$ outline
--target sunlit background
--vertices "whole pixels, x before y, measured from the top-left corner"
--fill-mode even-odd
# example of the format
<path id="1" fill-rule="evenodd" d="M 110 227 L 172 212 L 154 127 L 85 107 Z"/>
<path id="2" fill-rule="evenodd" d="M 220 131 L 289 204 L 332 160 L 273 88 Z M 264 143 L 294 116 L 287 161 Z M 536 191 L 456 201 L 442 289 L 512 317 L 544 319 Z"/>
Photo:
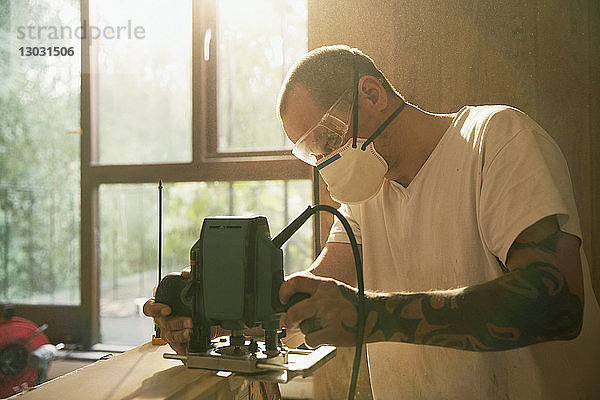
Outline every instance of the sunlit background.
<path id="1" fill-rule="evenodd" d="M 51 45 L 75 47 L 75 57 L 42 57 L 21 59 L 14 48 L 39 45 L 38 41 L 16 39 L 17 26 L 80 26 L 79 1 L 72 0 L 12 1 L 0 27 L 0 274 L 0 303 L 80 305 L 80 56 L 79 39 L 53 41 Z M 98 26 L 143 26 L 145 35 L 142 40 L 120 40 L 101 38 L 92 41 L 93 105 L 97 121 L 97 164 L 138 164 L 191 162 L 192 152 L 192 1 L 128 0 L 90 1 L 90 24 Z M 244 151 L 289 149 L 289 144 L 275 115 L 275 104 L 279 87 L 291 63 L 307 50 L 307 17 L 306 0 L 221 1 L 217 1 L 218 133 L 218 151 Z M 141 314 L 141 306 L 157 283 L 157 211 L 158 193 L 156 184 L 102 184 L 99 189 L 100 336 L 103 343 L 135 345 L 147 342 L 152 332 L 151 320 Z M 215 215 L 267 215 L 272 236 L 311 202 L 311 186 L 309 181 L 254 181 L 165 183 L 163 272 L 177 271 L 187 266 L 190 246 L 198 239 L 203 217 Z M 312 226 L 308 222 L 284 248 L 286 272 L 291 272 L 307 267 L 312 259 Z"/>
<path id="2" fill-rule="evenodd" d="M 72 0 L 36 1 L 34 8 L 32 2 L 9 1 L 10 8 L 0 24 L 0 269 L 0 302 L 51 304 L 80 304 L 79 284 L 80 268 L 79 224 L 80 220 L 79 196 L 80 164 L 79 160 L 80 80 L 80 57 L 30 57 L 23 61 L 18 52 L 18 47 L 39 45 L 36 39 L 17 39 L 16 33 L 18 26 L 79 26 L 79 2 Z M 79 46 L 79 40 L 54 40 L 56 46 Z"/>

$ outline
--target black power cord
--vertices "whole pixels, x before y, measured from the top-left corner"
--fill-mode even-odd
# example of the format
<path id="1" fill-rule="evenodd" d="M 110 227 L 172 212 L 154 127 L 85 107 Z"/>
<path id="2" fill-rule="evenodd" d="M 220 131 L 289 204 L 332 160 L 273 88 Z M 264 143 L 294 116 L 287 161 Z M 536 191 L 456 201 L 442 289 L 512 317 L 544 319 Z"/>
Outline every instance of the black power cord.
<path id="1" fill-rule="evenodd" d="M 355 399 L 356 389 L 364 339 L 365 312 L 364 297 L 364 281 L 362 263 L 357 242 L 353 232 L 346 218 L 336 209 L 328 205 L 320 205 L 310 206 L 287 226 L 272 240 L 273 244 L 279 248 L 315 213 L 321 211 L 325 211 L 337 216 L 344 228 L 350 241 L 355 263 L 358 292 L 357 321 L 357 337 L 351 379 L 347 398 L 350 400 Z"/>

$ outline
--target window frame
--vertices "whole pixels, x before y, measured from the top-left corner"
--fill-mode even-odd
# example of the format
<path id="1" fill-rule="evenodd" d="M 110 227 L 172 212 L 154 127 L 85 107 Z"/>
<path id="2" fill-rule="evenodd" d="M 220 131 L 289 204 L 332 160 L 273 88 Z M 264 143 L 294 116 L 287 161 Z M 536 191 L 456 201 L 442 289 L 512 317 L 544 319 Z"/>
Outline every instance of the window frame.
<path id="1" fill-rule="evenodd" d="M 100 325 L 99 260 L 98 248 L 99 238 L 98 189 L 101 184 L 157 183 L 160 178 L 166 183 L 180 182 L 311 179 L 313 175 L 311 167 L 292 156 L 291 151 L 218 152 L 217 101 L 217 73 L 216 0 L 191 0 L 192 4 L 192 91 L 192 161 L 185 163 L 170 163 L 107 165 L 98 163 L 98 136 L 97 121 L 98 109 L 94 97 L 96 92 L 95 55 L 90 51 L 89 32 L 81 44 L 81 125 L 82 133 L 80 146 L 81 184 L 81 220 L 80 225 L 81 299 L 80 312 L 74 313 L 79 317 L 68 323 L 71 329 L 80 329 L 79 335 L 81 343 L 88 348 L 99 342 Z M 90 0 L 82 0 L 80 9 L 82 26 L 90 27 Z M 205 60 L 205 34 L 212 32 L 212 38 L 208 44 L 208 53 Z"/>

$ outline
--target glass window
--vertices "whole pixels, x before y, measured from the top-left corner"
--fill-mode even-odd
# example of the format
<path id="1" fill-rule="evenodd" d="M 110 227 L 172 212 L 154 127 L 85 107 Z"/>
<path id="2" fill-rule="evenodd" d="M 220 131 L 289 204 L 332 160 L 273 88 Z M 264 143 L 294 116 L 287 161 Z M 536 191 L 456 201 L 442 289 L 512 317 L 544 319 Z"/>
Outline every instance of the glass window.
<path id="1" fill-rule="evenodd" d="M 74 0 L 40 0 L 36 1 L 0 1 L 0 116 L 0 302 L 73 305 L 80 303 L 79 231 L 80 213 L 79 201 L 80 91 L 80 43 L 67 28 L 79 26 L 79 2 Z M 73 50 L 72 55 L 61 53 L 60 48 Z"/>
<path id="2" fill-rule="evenodd" d="M 155 184 L 129 184 L 125 185 L 101 185 L 99 193 L 100 227 L 100 318 L 102 343 L 137 345 L 149 340 L 152 332 L 152 320 L 141 314 L 141 307 L 157 284 L 157 228 L 158 190 Z M 267 215 L 272 237 L 276 235 L 288 222 L 303 211 L 311 202 L 311 183 L 307 180 L 285 181 L 211 182 L 164 184 L 163 193 L 163 274 L 180 270 L 189 264 L 189 250 L 199 237 L 203 219 L 208 216 L 227 215 L 249 216 L 254 215 Z M 309 220 L 284 246 L 284 266 L 286 274 L 305 269 L 312 261 L 312 224 Z"/>
<path id="3" fill-rule="evenodd" d="M 156 176 L 156 167 L 143 164 L 163 164 L 169 180 L 185 180 L 190 173 L 192 154 L 244 151 L 290 149 L 276 116 L 275 105 L 280 85 L 291 63 L 307 50 L 307 0 L 213 0 L 168 2 L 164 0 L 90 1 L 90 44 L 91 87 L 82 104 L 91 106 L 91 127 L 98 134 L 93 144 L 91 166 L 83 170 L 84 179 L 92 179 L 92 188 L 82 196 L 88 200 L 98 186 L 98 210 L 92 200 L 84 216 L 98 212 L 98 227 L 84 221 L 82 236 L 91 238 L 85 246 L 98 246 L 98 265 L 95 258 L 84 260 L 83 271 L 99 278 L 100 299 L 83 293 L 86 302 L 93 304 L 99 299 L 100 313 L 90 317 L 100 321 L 100 340 L 105 343 L 136 345 L 148 341 L 152 331 L 152 321 L 141 314 L 141 307 L 157 284 L 157 184 L 143 184 Z M 310 175 L 284 168 L 273 182 L 272 167 L 262 168 L 240 157 L 221 163 L 198 159 L 200 174 L 192 179 L 204 182 L 164 184 L 163 274 L 180 270 L 188 264 L 189 249 L 198 238 L 204 216 L 266 214 L 273 235 L 311 203 Z M 307 223 L 284 247 L 286 274 L 306 268 L 313 259 L 311 223 Z M 192 41 L 196 49 L 210 43 L 200 30 L 211 26 L 217 57 L 192 57 Z M 209 135 L 192 142 L 192 97 L 198 102 L 199 135 Z M 236 181 L 236 170 L 247 169 L 253 181 Z M 298 161 L 282 157 L 275 162 L 287 165 Z M 192 86 L 192 62 L 197 74 Z M 207 143 L 207 149 L 193 148 L 203 143 Z M 82 253 L 86 256 L 93 253 L 86 247 Z M 132 171 L 139 181 L 130 181 Z M 199 28 L 192 33 L 192 21 Z M 218 178 L 233 182 L 212 182 Z M 118 184 L 123 175 L 127 184 Z M 121 38 L 114 37 L 121 27 Z M 107 164 L 117 164 L 112 168 L 103 168 Z"/>
<path id="4" fill-rule="evenodd" d="M 91 25 L 92 61 L 95 65 L 94 85 L 92 89 L 97 117 L 98 163 L 103 164 L 126 164 L 190 162 L 192 158 L 191 144 L 192 108 L 191 68 L 192 18 L 191 1 L 137 0 L 103 0 L 90 3 Z"/>
<path id="5" fill-rule="evenodd" d="M 218 88 L 218 131 L 218 151 L 278 150 L 291 148 L 276 116 L 275 109 L 277 97 L 281 84 L 292 63 L 307 51 L 307 0 L 259 0 L 251 1 L 229 0 L 218 0 L 217 4 Z"/>

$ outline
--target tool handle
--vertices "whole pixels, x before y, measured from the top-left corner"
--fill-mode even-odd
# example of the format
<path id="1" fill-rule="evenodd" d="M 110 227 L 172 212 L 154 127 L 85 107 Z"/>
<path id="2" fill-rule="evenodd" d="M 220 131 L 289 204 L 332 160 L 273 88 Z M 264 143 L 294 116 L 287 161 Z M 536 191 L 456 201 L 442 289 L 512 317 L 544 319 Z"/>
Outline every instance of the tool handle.
<path id="1" fill-rule="evenodd" d="M 189 288 L 191 284 L 191 279 L 184 277 L 179 274 L 169 274 L 162 278 L 155 293 L 155 302 L 168 305 L 172 309 L 171 316 L 192 316 L 191 303 L 191 299 L 187 296 Z"/>

